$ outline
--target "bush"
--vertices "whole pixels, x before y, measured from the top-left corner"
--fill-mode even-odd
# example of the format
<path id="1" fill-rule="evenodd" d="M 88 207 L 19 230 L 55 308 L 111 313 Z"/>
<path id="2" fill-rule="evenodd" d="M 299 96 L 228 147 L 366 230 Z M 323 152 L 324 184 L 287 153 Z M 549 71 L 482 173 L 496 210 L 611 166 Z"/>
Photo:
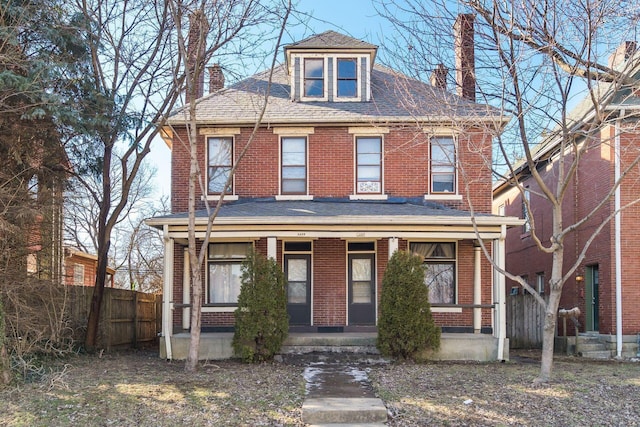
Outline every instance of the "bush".
<path id="1" fill-rule="evenodd" d="M 407 359 L 417 359 L 427 350 L 437 350 L 440 345 L 440 328 L 435 325 L 431 313 L 428 290 L 424 283 L 424 272 L 421 259 L 407 251 L 396 251 L 390 260 L 383 278 L 378 332 L 377 347 L 383 355 Z"/>
<path id="2" fill-rule="evenodd" d="M 254 362 L 270 360 L 279 352 L 282 345 L 288 334 L 289 321 L 286 306 L 285 278 L 283 273 L 274 259 L 267 259 L 263 254 L 251 253 L 243 264 L 242 269 L 242 282 L 240 294 L 238 298 L 238 307 L 235 313 L 235 332 L 233 340 L 233 346 L 235 354 L 247 362 Z"/>

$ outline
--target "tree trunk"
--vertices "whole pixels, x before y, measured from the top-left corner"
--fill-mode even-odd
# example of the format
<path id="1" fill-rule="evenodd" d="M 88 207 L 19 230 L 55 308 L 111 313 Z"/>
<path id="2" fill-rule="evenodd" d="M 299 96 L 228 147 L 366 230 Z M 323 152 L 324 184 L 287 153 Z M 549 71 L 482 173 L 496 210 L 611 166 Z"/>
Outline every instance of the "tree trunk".
<path id="1" fill-rule="evenodd" d="M 550 282 L 550 292 L 549 299 L 546 305 L 543 335 L 543 345 L 539 377 L 534 382 L 535 384 L 546 383 L 550 381 L 552 373 L 555 341 L 555 337 L 557 328 L 557 314 L 563 286 L 562 276 L 564 249 L 561 243 L 553 253 L 552 276 Z"/>

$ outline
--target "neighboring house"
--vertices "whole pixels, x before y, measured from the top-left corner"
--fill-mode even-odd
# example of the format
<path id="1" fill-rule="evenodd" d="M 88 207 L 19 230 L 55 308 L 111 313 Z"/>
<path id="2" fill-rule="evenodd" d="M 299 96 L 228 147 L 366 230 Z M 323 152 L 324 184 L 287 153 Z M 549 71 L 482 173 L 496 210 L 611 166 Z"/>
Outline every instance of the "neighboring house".
<path id="1" fill-rule="evenodd" d="M 478 244 L 468 204 L 473 204 L 478 234 L 498 263 L 506 225 L 522 224 L 520 219 L 491 215 L 491 146 L 494 135 L 499 133 L 507 120 L 491 107 L 475 103 L 475 86 L 473 64 L 473 16 L 460 16 L 458 27 L 459 95 L 446 92 L 446 69 L 438 67 L 431 86 L 375 63 L 377 46 L 331 31 L 285 46 L 285 63 L 274 70 L 273 85 L 265 115 L 254 141 L 241 161 L 213 226 L 204 268 L 202 332 L 232 332 L 240 281 L 240 265 L 251 247 L 277 260 L 285 271 L 291 332 L 323 333 L 375 332 L 378 319 L 382 279 L 390 256 L 396 250 L 410 250 L 423 257 L 435 320 L 443 328 L 443 353 L 447 353 L 447 339 L 466 337 L 456 350 L 440 357 L 501 360 L 509 356 L 504 337 L 504 280 L 495 273 Z M 207 218 L 203 199 L 213 203 L 219 200 L 234 161 L 246 145 L 257 118 L 267 86 L 268 72 L 256 75 L 224 89 L 219 68 L 211 68 L 211 93 L 197 101 L 200 169 L 206 173 L 207 193 L 198 196 L 196 236 L 203 239 Z M 176 344 L 190 327 L 190 297 L 187 246 L 187 227 L 189 158 L 184 109 L 171 116 L 168 127 L 163 130 L 172 152 L 172 214 L 148 220 L 148 224 L 163 229 L 165 238 L 165 262 L 162 354 L 176 359 L 187 356 Z M 203 344 L 200 357 L 214 357 Z"/>
<path id="2" fill-rule="evenodd" d="M 64 281 L 65 285 L 86 286 L 92 287 L 95 286 L 98 257 L 88 253 L 66 247 L 64 250 L 65 255 L 64 262 L 64 270 L 65 274 Z M 107 275 L 105 283 L 105 287 L 114 287 L 115 268 L 107 267 Z"/>
<path id="3" fill-rule="evenodd" d="M 640 204 L 624 209 L 619 216 L 608 222 L 591 245 L 575 274 L 564 285 L 560 308 L 569 309 L 577 306 L 581 311 L 579 331 L 597 335 L 606 349 L 614 354 L 636 355 L 637 342 L 640 331 L 640 283 L 636 276 L 640 269 L 638 247 Z M 630 87 L 614 87 L 610 84 L 602 83 L 597 87 L 602 99 L 613 98 L 602 111 L 601 123 L 595 121 L 593 103 L 589 96 L 568 116 L 575 122 L 576 129 L 597 128 L 579 141 L 580 147 L 588 147 L 580 159 L 578 172 L 569 184 L 563 207 L 563 223 L 566 228 L 594 210 L 612 189 L 616 179 L 616 159 L 620 160 L 620 170 L 624 170 L 638 155 L 640 144 L 639 121 L 640 93 Z M 539 195 L 539 187 L 531 176 L 531 170 L 524 164 L 515 170 L 515 176 L 520 186 L 519 190 L 512 179 L 499 182 L 494 187 L 494 212 L 523 218 L 526 222 L 523 226 L 510 229 L 507 234 L 506 271 L 524 278 L 541 294 L 548 293 L 551 274 L 552 256 L 538 251 L 531 235 L 531 219 L 543 243 L 548 244 L 551 232 L 551 211 L 549 203 Z M 615 197 L 611 197 L 596 213 L 593 217 L 565 240 L 564 265 L 565 271 L 574 264 L 594 230 L 615 212 Z M 559 160 L 559 140 L 549 137 L 536 148 L 534 159 L 538 172 L 553 189 L 557 183 Z M 624 206 L 640 196 L 639 173 L 637 165 L 625 177 L 619 189 L 620 205 Z M 619 69 L 629 65 L 631 58 L 638 63 L 638 55 L 635 51 L 635 44 L 626 41 L 612 57 L 610 63 Z M 515 282 L 507 281 L 507 289 L 512 289 L 514 295 L 522 295 L 523 291 Z M 523 198 L 529 201 L 533 218 L 526 211 Z M 563 334 L 563 322 L 558 322 L 559 334 Z M 574 330 L 570 322 L 569 334 L 573 335 Z M 636 71 L 634 81 L 638 81 L 640 74 Z M 573 159 L 569 153 L 565 159 Z"/>

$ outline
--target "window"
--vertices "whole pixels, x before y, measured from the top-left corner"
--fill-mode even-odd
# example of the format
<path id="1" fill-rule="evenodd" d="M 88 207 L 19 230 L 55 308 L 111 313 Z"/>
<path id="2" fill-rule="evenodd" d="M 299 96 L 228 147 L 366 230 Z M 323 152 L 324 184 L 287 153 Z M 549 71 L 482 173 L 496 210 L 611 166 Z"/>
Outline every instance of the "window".
<path id="1" fill-rule="evenodd" d="M 455 184 L 456 171 L 455 148 L 453 137 L 437 137 L 431 139 L 431 193 L 453 193 L 456 191 Z"/>
<path id="2" fill-rule="evenodd" d="M 381 182 L 382 184 L 382 141 L 380 137 L 356 137 L 356 159 L 357 164 L 356 169 L 357 193 L 381 193 L 382 189 Z"/>
<path id="3" fill-rule="evenodd" d="M 208 257 L 209 281 L 208 304 L 221 304 L 236 305 L 241 285 L 241 265 L 251 248 L 251 243 L 211 243 L 209 246 Z"/>
<path id="4" fill-rule="evenodd" d="M 529 276 L 527 275 L 520 275 L 521 279 L 528 285 L 530 285 L 529 278 Z M 524 295 L 528 295 L 529 293 L 529 291 L 525 288 L 523 286 L 523 293 Z"/>
<path id="5" fill-rule="evenodd" d="M 540 273 L 537 273 L 536 276 L 537 286 L 537 290 L 540 295 L 544 295 L 545 293 L 545 277 L 544 272 Z"/>
<path id="6" fill-rule="evenodd" d="M 423 258 L 423 265 L 425 272 L 425 283 L 429 290 L 429 298 L 431 303 L 444 304 L 453 304 L 456 302 L 455 283 L 456 260 L 455 243 L 451 242 L 420 242 L 420 243 L 410 243 L 410 250 Z"/>
<path id="7" fill-rule="evenodd" d="M 307 190 L 306 178 L 307 174 L 307 170 L 306 163 L 307 159 L 306 152 L 306 138 L 302 137 L 283 137 L 281 141 L 282 152 L 281 155 L 281 194 L 306 194 Z"/>
<path id="8" fill-rule="evenodd" d="M 530 192 L 528 188 L 525 188 L 523 193 L 522 212 L 522 216 L 525 221 L 523 228 L 523 232 L 526 233 L 530 232 L 531 228 L 530 217 L 529 213 L 530 203 Z"/>
<path id="9" fill-rule="evenodd" d="M 304 61 L 304 97 L 311 97 L 320 98 L 324 97 L 324 59 L 320 58 L 306 58 Z"/>
<path id="10" fill-rule="evenodd" d="M 231 173 L 233 159 L 232 152 L 233 143 L 230 137 L 213 137 L 208 139 L 208 192 L 216 194 L 222 193 L 225 185 Z M 232 193 L 232 186 L 226 188 L 226 193 Z"/>
<path id="11" fill-rule="evenodd" d="M 357 62 L 355 58 L 339 58 L 337 61 L 337 97 L 357 97 Z"/>
<path id="12" fill-rule="evenodd" d="M 77 286 L 83 286 L 84 284 L 84 265 L 75 263 L 73 266 L 73 284 Z"/>

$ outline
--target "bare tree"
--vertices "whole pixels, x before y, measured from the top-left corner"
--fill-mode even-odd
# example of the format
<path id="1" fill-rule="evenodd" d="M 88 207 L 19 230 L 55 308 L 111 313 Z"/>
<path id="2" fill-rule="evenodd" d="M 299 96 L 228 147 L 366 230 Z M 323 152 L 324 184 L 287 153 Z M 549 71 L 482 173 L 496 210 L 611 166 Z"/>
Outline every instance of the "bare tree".
<path id="1" fill-rule="evenodd" d="M 80 101 L 85 107 L 84 121 L 86 130 L 68 145 L 78 181 L 84 183 L 98 207 L 96 242 L 98 261 L 94 291 L 87 323 L 86 347 L 90 350 L 95 348 L 112 232 L 129 207 L 131 192 L 142 164 L 161 125 L 179 96 L 183 79 L 181 75 L 179 54 L 172 43 L 173 26 L 167 2 L 144 1 L 140 2 L 105 0 L 79 0 L 72 5 L 80 16 L 86 37 L 86 47 L 91 55 L 92 93 Z M 88 174 L 94 174 L 101 185 L 97 192 L 84 177 Z M 116 164 L 121 172 L 116 179 L 110 174 Z"/>
<path id="2" fill-rule="evenodd" d="M 640 157 L 638 152 L 629 151 L 619 176 L 608 191 L 588 211 L 569 219 L 567 214 L 571 201 L 571 187 L 580 168 L 590 167 L 584 161 L 587 151 L 612 146 L 617 135 L 601 136 L 603 126 L 614 126 L 619 117 L 612 105 L 621 101 L 620 94 L 629 97 L 639 65 L 637 54 L 622 66 L 615 67 L 607 62 L 608 55 L 631 34 L 637 33 L 640 17 L 637 3 L 624 1 L 557 2 L 525 0 L 508 2 L 465 0 L 454 4 L 444 1 L 380 0 L 377 7 L 399 30 L 395 52 L 405 52 L 404 59 L 389 53 L 389 58 L 417 76 L 423 77 L 441 62 L 456 70 L 452 57 L 442 50 L 443 40 L 449 34 L 458 13 L 474 14 L 476 24 L 476 75 L 478 100 L 498 108 L 512 119 L 502 135 L 496 138 L 493 163 L 496 175 L 520 191 L 525 204 L 532 238 L 539 251 L 552 258 L 552 274 L 549 280 L 550 293 L 547 301 L 522 278 L 505 271 L 500 271 L 530 292 L 545 309 L 542 365 L 536 383 L 549 381 L 552 375 L 554 338 L 557 327 L 557 312 L 564 285 L 580 265 L 588 249 L 608 222 L 622 209 L 638 202 L 636 198 L 611 211 L 602 208 L 610 204 L 616 190 L 631 170 L 637 167 Z M 535 185 L 529 190 L 546 201 L 551 218 L 551 231 L 544 231 L 536 224 L 521 179 L 532 179 Z M 579 231 L 589 234 L 577 251 L 576 261 L 565 266 L 565 242 Z M 553 147 L 555 169 L 552 174 L 541 172 L 541 153 Z M 596 227 L 584 227 L 595 220 Z M 575 100 L 585 97 L 580 104 Z"/>
<path id="3" fill-rule="evenodd" d="M 178 43 L 187 70 L 186 93 L 188 102 L 181 112 L 185 120 L 186 133 L 181 139 L 178 132 L 173 132 L 178 144 L 186 145 L 190 154 L 190 163 L 188 204 L 189 208 L 188 247 L 192 297 L 191 304 L 195 309 L 191 310 L 191 333 L 189 350 L 184 369 L 189 373 L 196 370 L 199 357 L 199 349 L 201 322 L 202 291 L 203 285 L 201 270 L 206 252 L 205 243 L 198 248 L 195 230 L 196 194 L 206 194 L 204 176 L 200 168 L 198 154 L 198 123 L 196 115 L 196 109 L 204 67 L 216 53 L 232 42 L 242 38 L 250 27 L 263 26 L 264 30 L 274 23 L 280 28 L 271 62 L 269 77 L 269 87 L 278 49 L 291 8 L 291 1 L 275 2 L 269 5 L 255 0 L 246 0 L 223 5 L 217 3 L 210 5 L 203 1 L 196 4 L 176 3 L 173 15 L 177 25 Z M 267 88 L 263 104 L 248 142 L 235 161 L 224 188 L 228 188 L 236 168 L 249 147 L 260 125 L 269 98 L 269 88 Z M 204 201 L 208 216 L 208 226 L 203 241 L 208 241 L 213 222 L 224 200 L 224 191 L 215 207 L 210 206 L 206 199 Z M 255 45 L 255 39 L 248 42 Z M 189 24 L 183 23 L 188 18 Z"/>

